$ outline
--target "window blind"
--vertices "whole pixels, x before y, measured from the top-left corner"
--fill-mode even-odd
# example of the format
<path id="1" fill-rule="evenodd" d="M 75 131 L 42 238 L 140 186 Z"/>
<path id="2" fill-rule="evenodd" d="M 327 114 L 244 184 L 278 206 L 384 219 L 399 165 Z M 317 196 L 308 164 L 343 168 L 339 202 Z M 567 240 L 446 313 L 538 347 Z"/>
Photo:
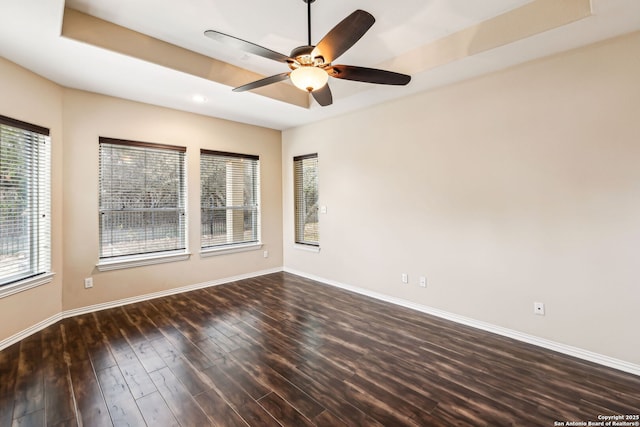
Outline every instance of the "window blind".
<path id="1" fill-rule="evenodd" d="M 182 250 L 186 249 L 185 236 L 186 221 L 185 214 L 185 147 L 113 139 L 100 137 L 99 142 L 99 170 L 100 258 L 150 254 L 160 252 Z"/>
<path id="2" fill-rule="evenodd" d="M 319 246 L 318 207 L 318 159 L 317 154 L 311 154 L 309 155 L 294 157 L 294 205 L 295 227 L 295 242 L 301 244 Z"/>
<path id="3" fill-rule="evenodd" d="M 258 242 L 260 238 L 259 191 L 259 156 L 205 150 L 201 150 L 200 163 L 201 187 L 201 245 L 202 249 L 238 244 Z"/>
<path id="4" fill-rule="evenodd" d="M 51 268 L 50 231 L 50 169 L 51 146 L 48 129 L 2 116 L 0 116 L 0 286 L 20 281 L 31 277 L 50 272 Z"/>

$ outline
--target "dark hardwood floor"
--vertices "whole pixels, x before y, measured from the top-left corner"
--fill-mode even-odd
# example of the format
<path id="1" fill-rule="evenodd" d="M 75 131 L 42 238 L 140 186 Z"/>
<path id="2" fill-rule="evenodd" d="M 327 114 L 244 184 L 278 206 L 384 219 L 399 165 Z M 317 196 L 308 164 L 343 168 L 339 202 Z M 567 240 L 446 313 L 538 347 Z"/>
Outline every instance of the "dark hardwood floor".
<path id="1" fill-rule="evenodd" d="M 453 425 L 506 426 L 554 426 L 555 421 L 598 421 L 598 415 L 640 415 L 640 377 L 627 374 L 327 286 L 286 273 L 279 273 L 66 319 L 0 352 L 0 426 L 280 426 L 449 426 Z"/>

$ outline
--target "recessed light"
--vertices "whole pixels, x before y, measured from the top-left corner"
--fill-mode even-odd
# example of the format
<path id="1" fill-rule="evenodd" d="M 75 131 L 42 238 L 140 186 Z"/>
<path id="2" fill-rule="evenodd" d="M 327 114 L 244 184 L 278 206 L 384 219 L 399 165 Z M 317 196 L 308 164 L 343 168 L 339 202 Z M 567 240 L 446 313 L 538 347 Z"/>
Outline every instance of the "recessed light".
<path id="1" fill-rule="evenodd" d="M 207 98 L 205 96 L 197 94 L 192 97 L 193 101 L 197 103 L 203 103 L 207 102 Z"/>

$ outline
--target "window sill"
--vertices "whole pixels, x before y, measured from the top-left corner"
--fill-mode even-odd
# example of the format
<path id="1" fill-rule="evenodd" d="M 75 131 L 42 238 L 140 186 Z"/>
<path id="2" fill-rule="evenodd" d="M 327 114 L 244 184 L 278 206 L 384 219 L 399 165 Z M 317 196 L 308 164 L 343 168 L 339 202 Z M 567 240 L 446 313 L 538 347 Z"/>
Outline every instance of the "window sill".
<path id="1" fill-rule="evenodd" d="M 256 243 L 244 244 L 232 245 L 214 248 L 210 248 L 202 249 L 200 253 L 200 257 L 203 258 L 209 257 L 229 254 L 250 251 L 257 250 L 261 249 L 263 245 L 260 241 Z"/>
<path id="2" fill-rule="evenodd" d="M 307 245 L 303 244 L 294 244 L 294 248 L 298 250 L 316 253 L 320 253 L 320 246 Z"/>
<path id="3" fill-rule="evenodd" d="M 96 266 L 100 272 L 144 266 L 156 264 L 165 263 L 188 260 L 191 255 L 189 252 L 174 252 L 169 254 L 142 256 L 132 256 L 115 258 L 112 260 L 100 260 Z"/>
<path id="4" fill-rule="evenodd" d="M 0 287 L 0 298 L 8 297 L 9 296 L 30 289 L 49 283 L 53 280 L 54 273 L 46 273 L 33 277 L 14 283 Z"/>

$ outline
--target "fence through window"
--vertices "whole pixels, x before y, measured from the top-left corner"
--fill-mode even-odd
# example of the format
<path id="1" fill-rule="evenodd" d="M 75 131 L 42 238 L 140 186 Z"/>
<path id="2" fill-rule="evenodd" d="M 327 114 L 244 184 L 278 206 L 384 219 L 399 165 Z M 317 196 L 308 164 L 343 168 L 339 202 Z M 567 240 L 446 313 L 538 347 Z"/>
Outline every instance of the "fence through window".
<path id="1" fill-rule="evenodd" d="M 226 245 L 243 244 L 259 242 L 260 238 L 259 183 L 259 156 L 204 150 L 201 150 L 200 163 L 201 189 L 201 245 L 202 249 L 221 247 Z"/>
<path id="2" fill-rule="evenodd" d="M 100 137 L 100 258 L 107 258 L 181 250 L 185 250 L 185 148 L 173 146 L 118 140 Z"/>

